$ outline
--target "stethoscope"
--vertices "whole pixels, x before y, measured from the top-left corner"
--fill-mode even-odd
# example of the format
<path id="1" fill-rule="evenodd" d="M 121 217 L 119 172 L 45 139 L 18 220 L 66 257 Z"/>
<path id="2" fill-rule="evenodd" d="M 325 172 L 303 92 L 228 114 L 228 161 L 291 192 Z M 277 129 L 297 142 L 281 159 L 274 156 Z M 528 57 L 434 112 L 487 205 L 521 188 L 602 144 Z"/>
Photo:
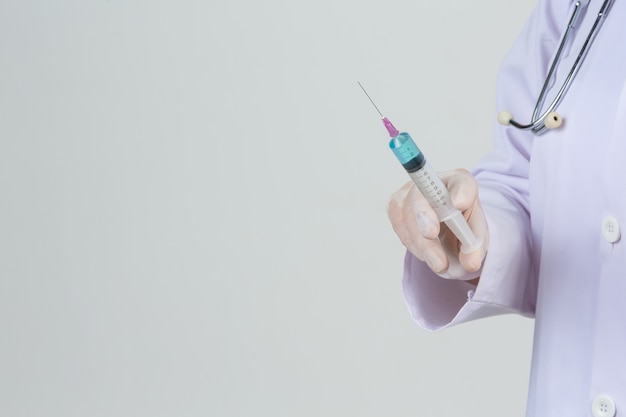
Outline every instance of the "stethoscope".
<path id="1" fill-rule="evenodd" d="M 571 84 L 602 24 L 608 13 L 613 0 L 604 0 L 596 19 L 580 51 L 567 76 L 555 97 L 551 103 L 545 111 L 541 113 L 544 106 L 545 97 L 552 81 L 557 67 L 560 62 L 561 56 L 575 28 L 575 25 L 583 9 L 588 6 L 589 0 L 578 0 L 575 5 L 566 30 L 562 38 L 558 49 L 553 59 L 534 110 L 530 124 L 522 124 L 513 119 L 513 115 L 509 111 L 505 110 L 498 113 L 498 122 L 503 125 L 511 125 L 519 129 L 526 130 L 531 130 L 538 135 L 542 133 L 547 129 L 552 129 L 560 127 L 564 119 L 554 110 L 563 98 L 567 90 Z"/>

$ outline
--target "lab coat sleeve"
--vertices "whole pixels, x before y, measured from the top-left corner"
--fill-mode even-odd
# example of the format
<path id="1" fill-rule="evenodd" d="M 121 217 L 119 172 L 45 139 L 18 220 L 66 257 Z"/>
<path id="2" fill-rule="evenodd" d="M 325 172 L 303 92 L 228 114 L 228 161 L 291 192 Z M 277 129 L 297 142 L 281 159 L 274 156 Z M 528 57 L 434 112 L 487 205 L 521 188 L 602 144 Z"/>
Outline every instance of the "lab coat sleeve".
<path id="1" fill-rule="evenodd" d="M 532 151 L 533 133 L 496 125 L 494 138 L 495 150 L 484 158 L 473 170 L 480 187 L 479 196 L 488 224 L 490 241 L 477 288 L 465 281 L 443 279 L 436 275 L 422 262 L 407 251 L 403 281 L 403 293 L 412 318 L 422 327 L 428 330 L 438 330 L 467 321 L 500 314 L 513 313 L 533 317 L 536 296 L 536 276 L 533 261 L 533 249 L 529 209 L 529 163 Z M 503 62 L 497 81 L 497 109 L 507 109 L 520 120 L 530 119 L 537 96 L 541 88 L 553 54 L 558 45 L 562 29 L 573 4 L 570 0 L 540 0 L 516 41 Z"/>
<path id="2" fill-rule="evenodd" d="M 467 282 L 442 278 L 435 274 L 422 262 L 407 251 L 405 262 L 405 272 L 403 282 L 403 288 L 406 302 L 412 317 L 421 327 L 430 330 L 437 330 L 467 321 L 500 314 L 516 313 L 531 317 L 534 312 L 535 287 L 531 260 L 532 246 L 527 232 L 529 220 L 522 207 L 517 205 L 497 189 L 485 191 L 481 190 L 481 198 L 485 200 L 484 208 L 490 230 L 490 247 L 482 269 L 478 288 Z"/>

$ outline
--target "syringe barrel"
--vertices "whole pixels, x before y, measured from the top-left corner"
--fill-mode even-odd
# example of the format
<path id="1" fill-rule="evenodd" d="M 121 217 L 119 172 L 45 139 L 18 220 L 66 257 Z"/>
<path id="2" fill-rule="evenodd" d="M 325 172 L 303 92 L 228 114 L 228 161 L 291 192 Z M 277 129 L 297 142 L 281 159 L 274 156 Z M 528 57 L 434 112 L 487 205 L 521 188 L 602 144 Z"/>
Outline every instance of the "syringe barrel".
<path id="1" fill-rule="evenodd" d="M 429 163 L 425 161 L 421 169 L 413 172 L 408 172 L 410 177 L 427 200 L 429 204 L 435 211 L 442 222 L 453 215 L 457 210 L 453 207 L 449 193 L 446 187 Z"/>
<path id="2" fill-rule="evenodd" d="M 403 132 L 390 139 L 389 145 L 392 150 L 411 178 L 436 213 L 440 220 L 446 224 L 462 244 L 462 252 L 471 252 L 479 247 L 480 242 L 474 235 L 461 212 L 452 205 L 451 199 L 447 188 L 425 158 L 408 133 Z"/>

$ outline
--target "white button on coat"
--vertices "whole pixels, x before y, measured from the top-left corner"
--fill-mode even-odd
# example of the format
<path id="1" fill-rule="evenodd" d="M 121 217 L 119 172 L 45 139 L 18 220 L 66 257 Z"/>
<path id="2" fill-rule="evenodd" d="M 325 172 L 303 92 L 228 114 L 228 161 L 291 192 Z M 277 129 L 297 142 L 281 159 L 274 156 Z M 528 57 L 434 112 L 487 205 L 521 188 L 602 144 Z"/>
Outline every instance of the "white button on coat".
<path id="1" fill-rule="evenodd" d="M 602 224 L 602 232 L 603 236 L 608 242 L 613 243 L 617 242 L 621 236 L 619 223 L 618 223 L 617 219 L 611 216 L 608 216 L 603 219 Z"/>
<path id="2" fill-rule="evenodd" d="M 614 417 L 616 413 L 616 406 L 612 398 L 606 395 L 599 395 L 593 400 L 592 405 L 592 412 L 594 417 Z"/>

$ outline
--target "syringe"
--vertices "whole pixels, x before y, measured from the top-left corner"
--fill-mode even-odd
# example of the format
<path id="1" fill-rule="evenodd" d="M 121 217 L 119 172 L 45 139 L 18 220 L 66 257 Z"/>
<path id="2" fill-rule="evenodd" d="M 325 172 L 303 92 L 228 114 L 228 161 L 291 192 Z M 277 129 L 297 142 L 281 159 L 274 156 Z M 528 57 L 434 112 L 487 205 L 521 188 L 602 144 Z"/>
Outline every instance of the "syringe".
<path id="1" fill-rule="evenodd" d="M 359 85 L 381 117 L 384 125 L 391 138 L 389 146 L 408 174 L 434 210 L 439 218 L 454 234 L 462 244 L 461 251 L 465 253 L 469 253 L 479 248 L 481 243 L 475 236 L 461 212 L 453 207 L 448 190 L 434 170 L 426 160 L 424 156 L 407 132 L 399 132 L 387 118 L 383 115 L 359 81 Z"/>

